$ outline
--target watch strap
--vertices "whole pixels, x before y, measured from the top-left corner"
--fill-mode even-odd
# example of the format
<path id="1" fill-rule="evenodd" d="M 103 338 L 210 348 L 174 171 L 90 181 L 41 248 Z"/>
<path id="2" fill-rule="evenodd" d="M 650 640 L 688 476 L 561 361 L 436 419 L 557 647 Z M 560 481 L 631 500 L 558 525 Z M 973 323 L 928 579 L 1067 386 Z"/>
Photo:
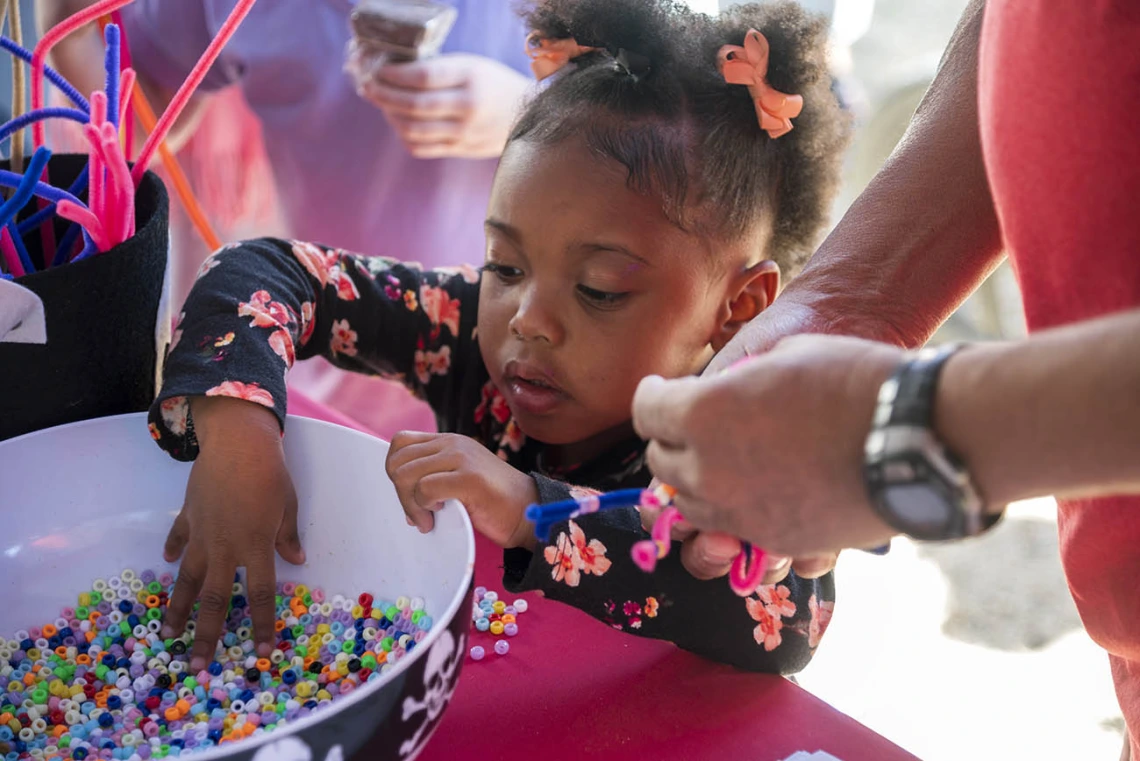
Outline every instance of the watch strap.
<path id="1" fill-rule="evenodd" d="M 893 398 L 886 400 L 880 398 L 880 405 L 887 402 L 886 420 L 875 420 L 877 426 L 911 426 L 921 428 L 932 428 L 935 393 L 942 368 L 953 355 L 962 348 L 962 344 L 949 344 L 938 348 L 919 351 L 901 363 L 893 377 Z M 889 391 L 890 383 L 883 391 Z"/>

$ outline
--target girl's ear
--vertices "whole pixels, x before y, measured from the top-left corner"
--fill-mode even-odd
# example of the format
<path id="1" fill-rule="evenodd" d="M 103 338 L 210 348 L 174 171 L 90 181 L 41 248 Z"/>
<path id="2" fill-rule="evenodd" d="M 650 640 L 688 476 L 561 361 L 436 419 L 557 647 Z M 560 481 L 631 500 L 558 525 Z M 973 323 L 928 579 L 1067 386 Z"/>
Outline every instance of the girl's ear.
<path id="1" fill-rule="evenodd" d="M 726 319 L 719 325 L 711 343 L 714 350 L 719 352 L 735 335 L 742 327 L 770 306 L 780 289 L 780 269 L 774 261 L 764 260 L 746 269 L 735 276 L 728 292 L 730 300 L 725 311 Z"/>

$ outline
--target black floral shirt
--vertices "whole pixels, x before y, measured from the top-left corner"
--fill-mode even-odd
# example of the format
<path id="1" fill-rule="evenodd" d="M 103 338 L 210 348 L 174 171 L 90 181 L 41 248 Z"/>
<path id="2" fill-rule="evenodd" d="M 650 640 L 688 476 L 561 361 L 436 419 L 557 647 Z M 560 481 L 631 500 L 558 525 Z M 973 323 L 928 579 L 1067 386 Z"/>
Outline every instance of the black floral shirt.
<path id="1" fill-rule="evenodd" d="M 176 459 L 191 460 L 198 454 L 186 397 L 220 395 L 244 399 L 273 409 L 284 427 L 287 408 L 285 374 L 295 360 L 321 355 L 342 368 L 398 380 L 433 406 L 441 430 L 474 437 L 511 465 L 532 475 L 543 503 L 595 491 L 646 486 L 652 480 L 644 459 L 645 444 L 634 437 L 593 461 L 557 473 L 543 465 L 543 444 L 525 438 L 483 364 L 476 333 L 480 272 L 470 267 L 423 271 L 418 265 L 375 257 L 361 257 L 307 243 L 264 239 L 226 247 L 206 262 L 185 305 L 166 360 L 164 384 L 150 414 L 152 436 Z M 809 661 L 831 617 L 834 603 L 834 579 L 805 580 L 792 575 L 779 584 L 763 587 L 748 599 L 734 595 L 725 579 L 698 581 L 681 567 L 677 545 L 650 575 L 633 564 L 631 547 L 649 537 L 635 508 L 584 515 L 554 526 L 539 552 L 513 548 L 504 552 L 504 586 L 512 592 L 541 590 L 546 596 L 573 605 L 616 629 L 672 642 L 694 653 L 745 669 L 788 674 L 801 670 Z"/>

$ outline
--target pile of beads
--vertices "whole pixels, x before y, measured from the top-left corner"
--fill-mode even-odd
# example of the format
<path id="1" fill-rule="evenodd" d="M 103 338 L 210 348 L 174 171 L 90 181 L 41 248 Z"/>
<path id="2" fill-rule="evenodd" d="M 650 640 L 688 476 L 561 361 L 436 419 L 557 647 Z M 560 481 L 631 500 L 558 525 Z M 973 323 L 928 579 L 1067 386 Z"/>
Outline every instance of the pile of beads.
<path id="1" fill-rule="evenodd" d="M 504 634 L 508 637 L 514 637 L 519 633 L 517 617 L 528 610 L 528 602 L 520 598 L 509 605 L 500 599 L 498 593 L 479 586 L 474 591 L 474 603 L 472 617 L 472 622 L 477 631 L 489 633 L 497 637 Z M 504 655 L 509 652 L 510 644 L 504 639 L 496 639 L 494 649 L 497 654 Z M 486 654 L 485 648 L 475 645 L 470 650 L 470 657 L 476 661 L 482 660 Z"/>
<path id="2" fill-rule="evenodd" d="M 170 575 L 126 570 L 116 578 L 94 581 L 91 591 L 79 594 L 77 607 L 66 607 L 55 622 L 17 633 L 12 641 L 0 637 L 0 759 L 10 761 L 95 758 L 134 761 L 184 755 L 272 731 L 324 707 L 378 676 L 415 649 L 434 623 L 419 598 L 398 597 L 394 602 L 377 602 L 367 592 L 353 599 L 290 583 L 278 584 L 275 648 L 267 659 L 257 657 L 244 585 L 236 579 L 224 634 L 213 663 L 195 675 L 189 672 L 194 623 L 178 638 L 162 639 L 163 613 L 175 581 Z"/>

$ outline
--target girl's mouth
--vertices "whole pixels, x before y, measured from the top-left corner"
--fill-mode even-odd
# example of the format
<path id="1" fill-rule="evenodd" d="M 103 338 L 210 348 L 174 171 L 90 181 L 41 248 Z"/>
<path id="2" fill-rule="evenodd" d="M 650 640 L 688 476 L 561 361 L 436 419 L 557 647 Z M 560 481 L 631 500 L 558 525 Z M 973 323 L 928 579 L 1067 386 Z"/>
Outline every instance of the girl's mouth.
<path id="1" fill-rule="evenodd" d="M 509 405 L 518 412 L 533 415 L 549 415 L 563 402 L 569 397 L 548 374 L 536 367 L 512 360 L 505 367 L 503 389 Z"/>
<path id="2" fill-rule="evenodd" d="M 558 389 L 542 381 L 524 379 L 517 376 L 506 378 L 504 391 L 507 398 L 508 405 L 514 410 L 521 413 L 537 416 L 550 414 L 566 399 L 566 395 Z"/>

